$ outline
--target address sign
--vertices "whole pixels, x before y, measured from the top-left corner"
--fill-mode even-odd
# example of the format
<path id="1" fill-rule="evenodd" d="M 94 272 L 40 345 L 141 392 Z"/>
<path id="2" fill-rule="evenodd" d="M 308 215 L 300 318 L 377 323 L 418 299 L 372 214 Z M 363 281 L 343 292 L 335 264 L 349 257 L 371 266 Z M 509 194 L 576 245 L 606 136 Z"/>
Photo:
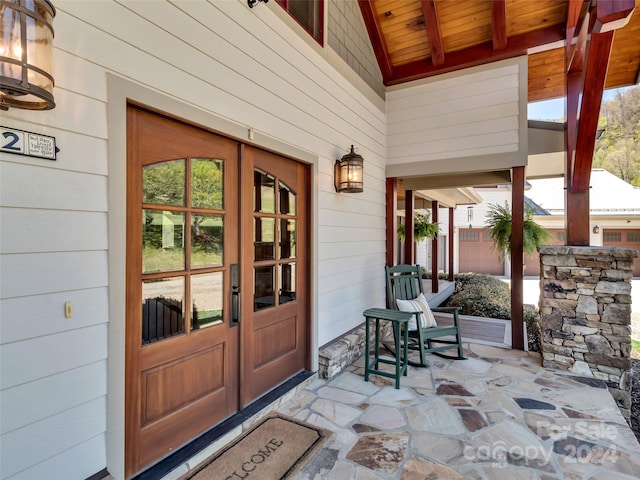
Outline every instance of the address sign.
<path id="1" fill-rule="evenodd" d="M 56 161 L 56 155 L 59 150 L 56 146 L 55 137 L 20 130 L 6 127 L 0 125 L 0 151 L 10 153 L 52 160 Z"/>

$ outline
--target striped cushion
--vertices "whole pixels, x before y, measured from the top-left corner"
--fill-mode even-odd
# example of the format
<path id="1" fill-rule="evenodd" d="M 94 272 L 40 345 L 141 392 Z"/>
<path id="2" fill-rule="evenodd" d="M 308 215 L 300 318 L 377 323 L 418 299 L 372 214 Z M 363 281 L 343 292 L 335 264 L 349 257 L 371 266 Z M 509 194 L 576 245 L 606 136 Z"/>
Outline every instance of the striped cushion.
<path id="1" fill-rule="evenodd" d="M 399 311 L 412 312 L 421 312 L 418 316 L 420 320 L 421 328 L 427 328 L 436 327 L 437 325 L 436 321 L 425 297 L 421 292 L 415 300 L 396 300 Z M 416 317 L 414 314 L 408 325 L 410 330 L 417 330 Z"/>

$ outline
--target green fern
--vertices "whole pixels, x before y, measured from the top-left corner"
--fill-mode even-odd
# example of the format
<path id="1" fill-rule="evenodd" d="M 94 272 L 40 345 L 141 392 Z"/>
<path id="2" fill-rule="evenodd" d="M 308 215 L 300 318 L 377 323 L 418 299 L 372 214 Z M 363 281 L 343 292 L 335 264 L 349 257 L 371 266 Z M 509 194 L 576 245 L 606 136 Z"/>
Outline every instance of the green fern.
<path id="1" fill-rule="evenodd" d="M 496 204 L 490 204 L 487 216 L 487 220 L 485 224 L 489 230 L 489 235 L 494 242 L 495 251 L 502 252 L 506 251 L 509 256 L 511 256 L 512 216 L 509 206 Z M 540 245 L 548 241 L 552 238 L 550 233 L 546 229 L 535 222 L 533 218 L 533 210 L 528 206 L 525 210 L 525 214 L 523 222 L 523 250 L 527 253 L 534 253 L 538 245 Z"/>
<path id="2" fill-rule="evenodd" d="M 414 241 L 419 242 L 426 238 L 434 238 L 439 232 L 439 224 L 436 222 L 430 222 L 430 216 L 428 212 L 424 215 L 415 212 L 414 219 Z M 397 228 L 397 234 L 403 241 L 405 238 L 405 227 L 404 223 L 400 223 Z"/>

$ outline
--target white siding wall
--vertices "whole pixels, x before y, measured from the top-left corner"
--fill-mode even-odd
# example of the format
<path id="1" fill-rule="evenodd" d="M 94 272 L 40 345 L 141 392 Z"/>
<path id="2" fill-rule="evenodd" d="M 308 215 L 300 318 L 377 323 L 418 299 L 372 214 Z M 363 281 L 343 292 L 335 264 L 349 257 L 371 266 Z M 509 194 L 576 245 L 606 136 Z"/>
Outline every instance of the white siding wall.
<path id="1" fill-rule="evenodd" d="M 424 164 L 422 173 L 442 173 L 436 170 L 429 171 L 429 162 L 438 162 L 435 169 L 445 167 L 448 174 L 456 171 L 458 165 L 471 172 L 463 162 L 442 162 L 448 159 L 502 154 L 517 153 L 522 165 L 526 164 L 526 110 L 519 105 L 526 105 L 526 70 L 526 62 L 516 59 L 489 66 L 472 68 L 433 79 L 415 82 L 409 86 L 397 87 L 387 94 L 388 130 L 388 165 L 413 164 Z M 476 162 L 475 170 L 486 169 L 481 162 Z"/>
<path id="2" fill-rule="evenodd" d="M 444 243 L 445 252 L 448 252 L 449 220 L 448 222 L 449 208 L 439 208 L 438 213 L 439 234 L 438 241 L 438 248 L 441 249 Z M 416 263 L 430 271 L 431 269 L 431 257 L 429 253 L 431 246 L 432 239 L 426 239 L 416 244 L 415 253 Z M 448 259 L 448 253 L 445 254 L 445 265 L 440 265 L 446 270 Z M 431 209 L 427 209 L 425 210 L 430 216 L 431 220 L 433 220 Z"/>
<path id="3" fill-rule="evenodd" d="M 118 75 L 149 89 L 224 120 L 253 129 L 263 138 L 271 138 L 305 151 L 315 158 L 314 213 L 314 310 L 317 324 L 316 343 L 321 345 L 362 322 L 362 309 L 384 303 L 383 269 L 385 246 L 385 113 L 342 77 L 324 60 L 322 50 L 301 37 L 276 11 L 276 1 L 250 10 L 244 0 L 212 2 L 56 2 L 54 67 L 56 108 L 47 112 L 9 111 L 3 114 L 3 125 L 55 136 L 61 150 L 55 162 L 1 154 L 1 215 L 1 402 L 2 462 L 1 479 L 82 479 L 106 467 L 106 378 L 108 341 L 108 322 L 124 322 L 109 315 L 108 298 L 109 259 L 107 207 L 109 174 L 107 108 L 107 73 Z M 333 164 L 353 143 L 365 159 L 365 192 L 357 195 L 336 195 L 333 186 Z M 64 319 L 63 302 L 73 302 L 74 317 Z"/>
<path id="4" fill-rule="evenodd" d="M 469 228 L 469 223 L 474 228 L 484 228 L 485 226 L 490 205 L 495 204 L 504 205 L 506 203 L 510 208 L 512 197 L 512 191 L 510 186 L 503 186 L 496 188 L 476 188 L 476 193 L 480 195 L 483 199 L 482 203 L 473 206 L 473 218 L 470 223 L 468 219 L 468 210 L 467 206 L 461 206 L 454 211 L 454 225 L 459 228 Z"/>

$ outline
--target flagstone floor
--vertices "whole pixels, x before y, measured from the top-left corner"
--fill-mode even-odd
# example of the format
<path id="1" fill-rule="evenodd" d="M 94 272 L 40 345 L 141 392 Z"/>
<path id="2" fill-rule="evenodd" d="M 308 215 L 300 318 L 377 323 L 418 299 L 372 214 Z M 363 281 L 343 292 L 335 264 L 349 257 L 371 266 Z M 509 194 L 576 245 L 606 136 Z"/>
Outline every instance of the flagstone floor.
<path id="1" fill-rule="evenodd" d="M 330 380 L 315 380 L 278 408 L 280 412 L 322 427 L 333 434 L 319 453 L 300 471 L 294 480 L 392 480 L 459 479 L 488 480 L 627 480 L 640 477 L 640 446 L 602 382 L 541 367 L 539 354 L 468 343 L 465 350 L 470 358 L 464 362 L 429 356 L 430 368 L 410 368 L 399 390 L 394 389 L 390 379 L 374 376 L 366 383 L 363 377 L 363 358 Z"/>

